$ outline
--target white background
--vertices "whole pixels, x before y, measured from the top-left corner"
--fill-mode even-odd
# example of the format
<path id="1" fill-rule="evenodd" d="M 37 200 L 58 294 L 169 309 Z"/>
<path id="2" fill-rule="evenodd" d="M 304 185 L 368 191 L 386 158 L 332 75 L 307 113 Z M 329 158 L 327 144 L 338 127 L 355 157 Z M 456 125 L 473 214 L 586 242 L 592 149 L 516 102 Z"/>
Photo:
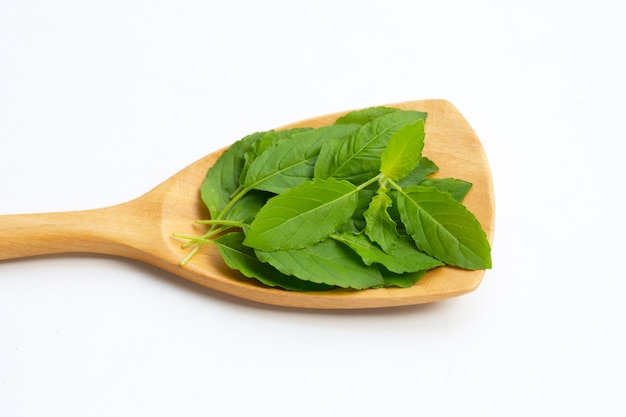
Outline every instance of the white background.
<path id="1" fill-rule="evenodd" d="M 86 209 L 115 204 L 137 197 L 191 162 L 251 132 L 330 112 L 417 99 L 444 98 L 456 105 L 482 141 L 490 161 L 495 184 L 497 213 L 493 268 L 475 293 L 435 304 L 373 311 L 310 311 L 266 306 L 215 293 L 138 262 L 97 255 L 64 255 L 0 262 L 0 416 L 383 416 L 625 416 L 626 288 L 623 200 L 626 78 L 626 31 L 617 1 L 326 1 L 64 1 L 0 0 L 0 214 Z"/>

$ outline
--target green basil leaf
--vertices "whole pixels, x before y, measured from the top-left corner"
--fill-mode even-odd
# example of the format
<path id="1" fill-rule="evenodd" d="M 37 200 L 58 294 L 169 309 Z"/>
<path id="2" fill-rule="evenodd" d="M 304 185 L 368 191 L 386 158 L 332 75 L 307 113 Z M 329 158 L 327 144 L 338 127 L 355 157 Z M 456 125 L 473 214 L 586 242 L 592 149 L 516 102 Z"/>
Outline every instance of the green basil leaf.
<path id="1" fill-rule="evenodd" d="M 364 213 L 367 211 L 372 200 L 376 194 L 379 187 L 379 183 L 374 183 L 364 188 L 359 190 L 358 195 L 358 203 L 352 218 L 356 223 L 362 224 L 363 228 L 359 230 L 364 230 L 365 224 Z"/>
<path id="2" fill-rule="evenodd" d="M 427 271 L 418 271 L 410 273 L 397 274 L 387 271 L 382 271 L 383 278 L 384 282 L 383 287 L 391 287 L 393 286 L 403 288 L 408 288 L 414 285 L 424 276 Z"/>
<path id="3" fill-rule="evenodd" d="M 349 182 L 329 179 L 306 182 L 283 193 L 271 198 L 259 212 L 247 233 L 245 244 L 256 249 L 267 251 L 302 248 L 322 240 L 337 230 L 350 219 L 357 205 L 357 188 Z"/>
<path id="4" fill-rule="evenodd" d="M 235 204 L 225 217 L 226 220 L 233 221 L 238 221 L 244 223 L 248 223 L 253 220 L 260 209 L 264 206 L 267 201 L 273 194 L 260 191 L 253 191 L 248 193 Z"/>
<path id="5" fill-rule="evenodd" d="M 234 143 L 220 156 L 212 167 L 208 170 L 205 178 L 200 188 L 201 198 L 204 203 L 207 207 L 212 218 L 217 218 L 218 216 L 228 203 L 231 197 L 239 187 L 241 172 L 245 163 L 244 155 L 251 147 L 255 142 L 265 135 L 265 132 L 258 132 L 247 136 Z"/>
<path id="6" fill-rule="evenodd" d="M 398 194 L 398 209 L 408 232 L 414 240 L 419 248 L 430 255 L 448 264 L 471 270 L 476 269 L 486 269 L 491 267 L 490 245 L 480 224 L 473 214 L 467 210 L 465 206 L 453 199 L 451 195 L 440 191 L 433 187 L 414 186 L 405 189 Z"/>
<path id="7" fill-rule="evenodd" d="M 427 187 L 434 187 L 443 192 L 450 194 L 457 202 L 462 202 L 472 186 L 472 183 L 462 180 L 451 178 L 429 178 L 420 182 L 419 185 Z"/>
<path id="8" fill-rule="evenodd" d="M 440 261 L 420 251 L 410 237 L 406 236 L 400 236 L 397 240 L 396 244 L 390 248 L 388 252 L 383 251 L 381 248 L 372 242 L 363 234 L 344 233 L 342 234 L 333 234 L 332 237 L 348 246 L 358 254 L 366 265 L 379 264 L 383 266 L 391 272 L 398 273 L 414 272 L 431 269 L 445 264 Z"/>
<path id="9" fill-rule="evenodd" d="M 330 140 L 342 140 L 352 134 L 358 129 L 358 125 L 341 125 L 337 126 L 329 126 L 298 133 L 268 148 L 250 164 L 243 184 L 244 188 L 264 190 L 279 194 L 304 182 L 312 179 L 316 160 L 323 144 Z"/>
<path id="10" fill-rule="evenodd" d="M 438 171 L 439 169 L 435 163 L 431 160 L 426 157 L 422 156 L 417 167 L 414 169 L 407 175 L 396 182 L 400 187 L 405 188 L 410 186 L 417 185 L 422 181 L 432 174 Z"/>
<path id="11" fill-rule="evenodd" d="M 408 123 L 413 123 L 423 119 L 424 113 L 412 111 L 395 111 L 378 118 L 364 125 L 348 140 L 338 140 L 328 141 L 321 149 L 314 171 L 315 178 L 323 179 L 332 178 L 351 181 L 355 184 L 360 184 L 379 174 L 381 162 L 380 155 L 385 149 L 391 136 Z"/>
<path id="12" fill-rule="evenodd" d="M 307 127 L 305 128 L 295 128 L 275 131 L 273 130 L 266 132 L 260 139 L 256 141 L 244 155 L 245 163 L 241 173 L 240 183 L 243 183 L 247 175 L 248 170 L 251 164 L 262 154 L 271 147 L 291 138 L 296 135 L 313 129 Z"/>
<path id="13" fill-rule="evenodd" d="M 356 254 L 344 245 L 332 239 L 326 239 L 308 247 L 300 249 L 282 250 L 268 252 L 256 250 L 256 254 L 261 261 L 266 262 L 285 274 L 291 274 L 303 280 L 346 288 L 361 289 L 383 285 L 383 279 L 379 269 L 366 266 Z"/>
<path id="14" fill-rule="evenodd" d="M 395 243 L 398 237 L 396 226 L 396 222 L 392 219 L 387 210 L 391 206 L 392 202 L 391 198 L 384 192 L 378 192 L 371 201 L 368 209 L 365 211 L 364 216 L 366 222 L 365 233 L 372 241 L 377 243 L 384 251 L 388 251 L 391 246 Z"/>
<path id="15" fill-rule="evenodd" d="M 354 111 L 350 112 L 336 120 L 335 124 L 357 124 L 362 125 L 393 112 L 403 111 L 398 109 L 382 106 L 377 107 L 372 107 Z M 426 113 L 424 113 L 424 118 L 426 117 Z"/>
<path id="16" fill-rule="evenodd" d="M 273 287 L 280 287 L 288 290 L 297 291 L 323 291 L 331 289 L 332 285 L 320 284 L 309 281 L 301 280 L 293 276 L 283 274 L 268 264 L 260 261 L 256 256 L 254 250 L 244 245 L 243 242 L 245 236 L 243 232 L 233 232 L 219 237 L 215 241 L 218 245 L 218 249 L 221 256 L 228 266 L 233 269 L 237 270 L 247 277 L 256 279 L 266 285 Z"/>
<path id="17" fill-rule="evenodd" d="M 424 121 L 420 120 L 415 123 L 406 125 L 402 128 L 392 135 L 387 146 L 381 155 L 381 163 L 380 172 L 388 178 L 396 181 L 404 177 L 417 167 L 421 157 L 424 144 Z"/>

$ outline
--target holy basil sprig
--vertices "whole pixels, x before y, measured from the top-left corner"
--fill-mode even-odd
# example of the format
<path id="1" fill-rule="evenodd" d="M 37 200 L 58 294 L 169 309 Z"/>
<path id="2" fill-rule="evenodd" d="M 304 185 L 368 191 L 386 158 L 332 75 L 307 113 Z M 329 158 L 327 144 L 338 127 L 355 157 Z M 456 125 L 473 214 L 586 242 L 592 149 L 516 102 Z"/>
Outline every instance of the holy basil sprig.
<path id="1" fill-rule="evenodd" d="M 233 144 L 208 171 L 200 192 L 212 218 L 199 221 L 209 227 L 203 236 L 178 236 L 189 240 L 184 246 L 193 248 L 180 264 L 184 264 L 206 244 L 215 244 L 227 265 L 266 285 L 297 291 L 322 291 L 337 287 L 359 289 L 393 286 L 406 287 L 413 285 L 427 270 L 446 265 L 472 270 L 491 268 L 490 246 L 480 224 L 461 202 L 471 187 L 467 181 L 449 178 L 430 178 L 438 169 L 435 163 L 422 155 L 424 145 L 426 113 L 382 107 L 376 107 L 349 113 L 330 126 L 254 133 Z"/>

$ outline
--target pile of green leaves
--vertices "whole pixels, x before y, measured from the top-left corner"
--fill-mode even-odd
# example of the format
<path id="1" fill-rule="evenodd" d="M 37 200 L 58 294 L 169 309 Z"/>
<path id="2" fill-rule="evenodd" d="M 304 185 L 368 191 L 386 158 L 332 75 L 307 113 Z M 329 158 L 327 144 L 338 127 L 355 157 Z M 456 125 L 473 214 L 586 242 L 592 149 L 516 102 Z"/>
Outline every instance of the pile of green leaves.
<path id="1" fill-rule="evenodd" d="M 269 286 L 299 291 L 326 290 L 336 287 L 359 289 L 394 286 L 411 287 L 427 270 L 446 265 L 472 270 L 491 268 L 490 246 L 480 224 L 461 202 L 472 185 L 460 179 L 429 177 L 439 169 L 434 162 L 423 156 L 425 113 L 384 107 L 374 107 L 346 114 L 330 126 L 253 133 L 233 144 L 208 171 L 200 192 L 210 214 L 210 220 L 200 220 L 209 227 L 203 237 L 179 236 L 190 240 L 183 246 L 194 246 L 182 263 L 186 263 L 204 244 L 215 244 L 227 265 Z"/>

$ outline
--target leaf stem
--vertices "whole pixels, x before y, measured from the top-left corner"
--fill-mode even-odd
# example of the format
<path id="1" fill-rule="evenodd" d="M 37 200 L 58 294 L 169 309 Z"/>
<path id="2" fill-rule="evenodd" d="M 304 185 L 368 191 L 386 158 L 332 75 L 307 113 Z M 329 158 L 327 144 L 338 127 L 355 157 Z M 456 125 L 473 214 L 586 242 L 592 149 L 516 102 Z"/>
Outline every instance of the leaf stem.
<path id="1" fill-rule="evenodd" d="M 217 219 L 215 220 L 211 219 L 207 219 L 205 220 L 197 220 L 196 222 L 197 224 L 212 225 L 220 225 L 232 227 L 238 227 L 242 228 L 245 224 L 239 221 L 227 220 L 221 220 Z"/>
<path id="2" fill-rule="evenodd" d="M 234 226 L 224 226 L 216 229 L 212 227 L 208 232 L 201 236 L 194 236 L 178 234 L 173 234 L 173 237 L 177 238 L 186 239 L 190 241 L 182 245 L 182 248 L 186 248 L 196 243 L 212 243 L 211 239 L 212 237 L 225 231 L 232 228 Z"/>
<path id="3" fill-rule="evenodd" d="M 365 188 L 377 181 L 383 180 L 384 176 L 383 174 L 379 174 L 369 180 L 366 181 L 357 187 L 356 190 L 357 192 L 360 191 Z"/>
<path id="4" fill-rule="evenodd" d="M 252 190 L 252 188 L 248 187 L 239 190 L 229 201 L 218 215 L 214 221 L 221 221 L 237 202 L 243 198 L 248 192 Z"/>
<path id="5" fill-rule="evenodd" d="M 399 192 L 403 193 L 404 194 L 403 188 L 390 178 L 385 178 L 385 181 L 393 188 Z"/>
<path id="6" fill-rule="evenodd" d="M 203 243 L 199 243 L 191 250 L 190 250 L 187 254 L 179 263 L 180 266 L 184 266 L 200 249 L 203 245 Z"/>

